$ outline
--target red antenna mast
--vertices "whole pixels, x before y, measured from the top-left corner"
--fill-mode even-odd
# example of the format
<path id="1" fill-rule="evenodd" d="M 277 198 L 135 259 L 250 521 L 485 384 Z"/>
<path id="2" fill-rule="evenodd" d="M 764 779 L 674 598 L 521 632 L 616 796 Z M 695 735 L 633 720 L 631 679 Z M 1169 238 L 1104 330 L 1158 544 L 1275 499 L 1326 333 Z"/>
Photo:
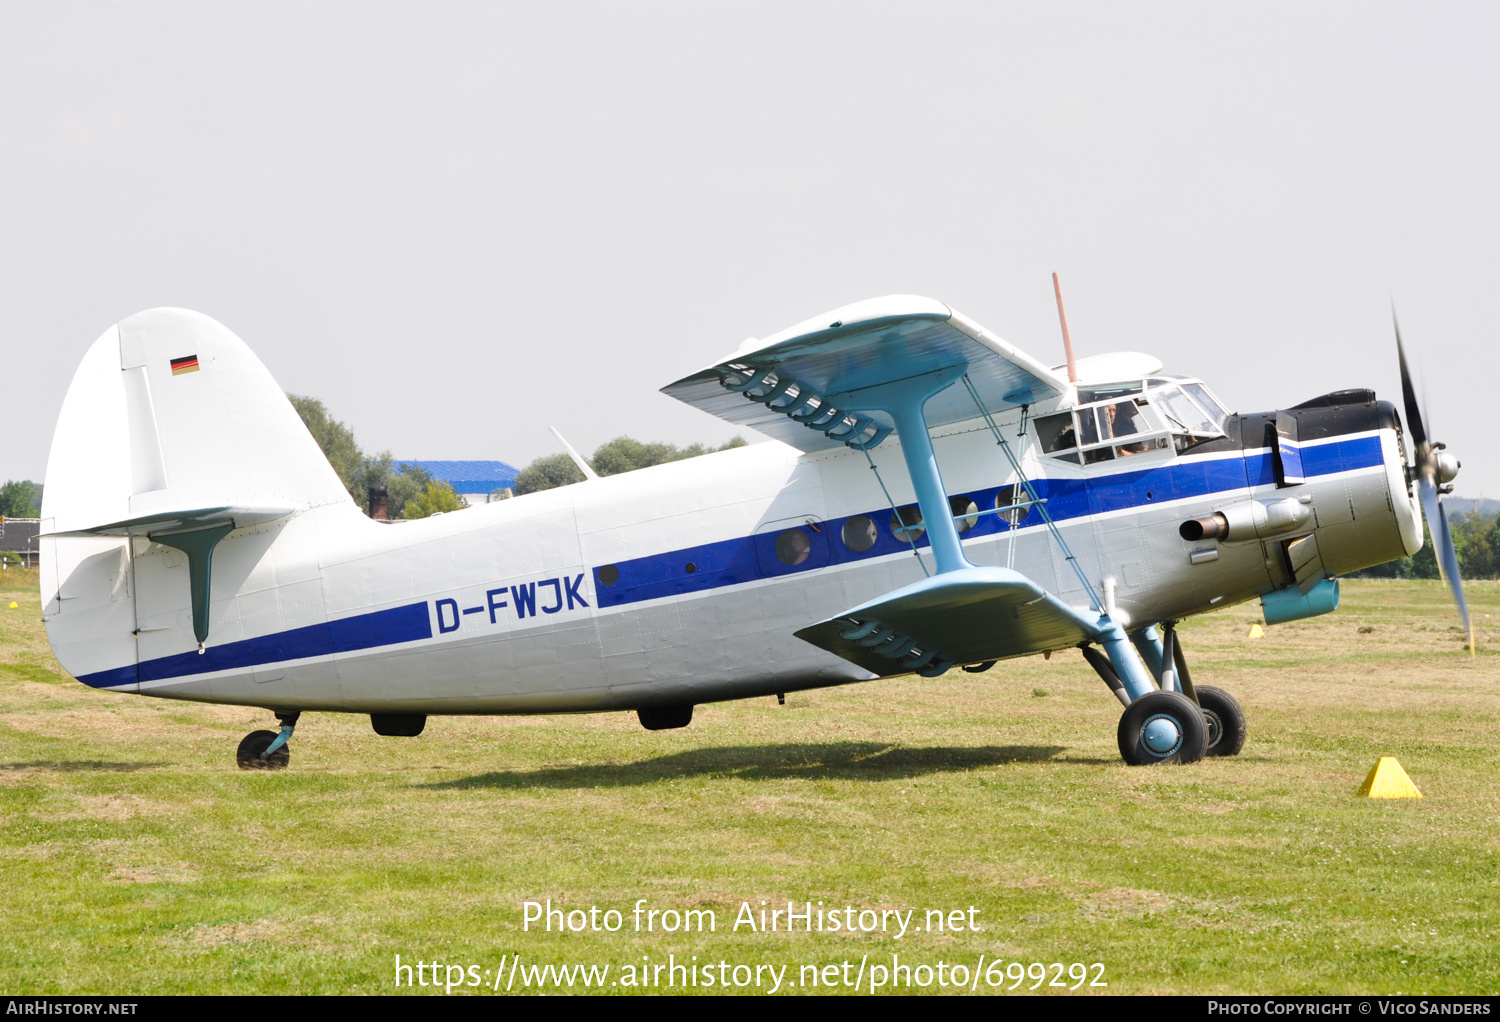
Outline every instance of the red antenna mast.
<path id="1" fill-rule="evenodd" d="M 1060 285 L 1058 272 L 1053 272 L 1052 276 L 1060 321 L 1067 364 L 1068 378 L 1071 383 L 1077 383 L 1078 379 L 1075 358 L 1070 336 Z"/>

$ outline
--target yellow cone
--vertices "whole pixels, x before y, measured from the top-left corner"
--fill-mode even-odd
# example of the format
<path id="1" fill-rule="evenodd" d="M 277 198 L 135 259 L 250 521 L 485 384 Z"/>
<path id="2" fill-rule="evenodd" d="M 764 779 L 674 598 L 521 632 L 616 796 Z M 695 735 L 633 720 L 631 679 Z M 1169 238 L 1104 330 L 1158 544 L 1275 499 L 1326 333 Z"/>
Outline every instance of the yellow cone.
<path id="1" fill-rule="evenodd" d="M 1262 626 L 1258 623 L 1256 623 L 1251 625 L 1246 638 L 1264 638 L 1264 632 Z"/>
<path id="2" fill-rule="evenodd" d="M 18 609 L 18 603 L 13 601 L 9 605 L 9 609 Z"/>
<path id="3" fill-rule="evenodd" d="M 1395 757 L 1381 757 L 1368 775 L 1356 795 L 1377 798 L 1422 798 L 1421 794 L 1399 763 Z"/>

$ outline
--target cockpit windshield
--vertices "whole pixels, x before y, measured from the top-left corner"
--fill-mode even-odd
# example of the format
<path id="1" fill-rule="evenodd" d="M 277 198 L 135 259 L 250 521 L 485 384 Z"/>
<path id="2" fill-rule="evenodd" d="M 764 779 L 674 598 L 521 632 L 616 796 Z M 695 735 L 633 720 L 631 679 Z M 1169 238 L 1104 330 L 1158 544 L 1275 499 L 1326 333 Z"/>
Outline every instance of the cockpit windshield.
<path id="1" fill-rule="evenodd" d="M 1148 381 L 1150 398 L 1168 419 L 1174 436 L 1174 444 L 1179 452 L 1224 435 L 1224 423 L 1229 413 L 1201 382 L 1184 377 L 1154 378 Z"/>
<path id="2" fill-rule="evenodd" d="M 1090 464 L 1168 448 L 1169 444 L 1179 453 L 1224 435 L 1224 423 L 1229 413 L 1199 381 L 1186 377 L 1155 377 L 1145 380 L 1082 386 L 1077 391 L 1079 405 L 1072 410 L 1036 418 L 1035 425 L 1043 453 L 1078 464 Z"/>
<path id="3" fill-rule="evenodd" d="M 1198 405 L 1212 416 L 1218 428 L 1222 433 L 1224 421 L 1230 414 L 1207 389 L 1202 383 L 1188 383 L 1183 385 L 1183 389 L 1194 398 Z"/>
<path id="4" fill-rule="evenodd" d="M 1180 390 L 1175 387 L 1164 387 L 1153 391 L 1153 397 L 1167 418 L 1174 432 L 1203 435 L 1217 432 L 1217 424 Z"/>

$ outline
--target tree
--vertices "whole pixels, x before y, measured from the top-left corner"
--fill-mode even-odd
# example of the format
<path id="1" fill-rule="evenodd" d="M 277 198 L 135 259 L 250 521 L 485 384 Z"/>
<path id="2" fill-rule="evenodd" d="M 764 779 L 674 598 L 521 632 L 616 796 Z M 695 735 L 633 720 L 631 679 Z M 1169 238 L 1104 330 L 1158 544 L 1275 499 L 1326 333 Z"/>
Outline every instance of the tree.
<path id="1" fill-rule="evenodd" d="M 1500 516 L 1483 514 L 1472 510 L 1469 514 L 1458 515 L 1451 519 L 1456 551 L 1459 557 L 1461 573 L 1465 579 L 1495 578 L 1500 567 L 1496 559 L 1497 550 L 1496 543 L 1500 538 Z"/>
<path id="2" fill-rule="evenodd" d="M 409 520 L 424 518 L 437 513 L 444 513 L 459 510 L 468 506 L 467 502 L 455 492 L 451 484 L 445 481 L 430 481 L 423 488 L 420 494 L 414 499 L 406 501 L 402 513 L 402 517 Z"/>
<path id="3" fill-rule="evenodd" d="M 415 463 L 396 463 L 388 450 L 369 457 L 362 452 L 351 428 L 331 417 L 321 400 L 304 396 L 287 396 L 354 501 L 366 514 L 370 513 L 369 488 L 384 485 L 387 490 L 387 513 L 391 519 L 403 517 L 407 503 L 420 497 L 431 480 L 431 475 Z"/>
<path id="4" fill-rule="evenodd" d="M 1467 514 L 1454 514 L 1449 521 L 1463 579 L 1491 579 L 1500 576 L 1500 515 L 1485 515 L 1474 511 Z M 1424 547 L 1416 554 L 1357 572 L 1355 577 L 1438 579 L 1440 575 L 1430 532 L 1424 520 Z"/>
<path id="5" fill-rule="evenodd" d="M 662 443 L 644 443 L 623 435 L 603 444 L 595 450 L 590 462 L 600 476 L 619 474 L 676 460 L 686 455 L 673 445 Z M 696 453 L 703 453 L 702 445 L 692 445 L 698 449 Z"/>
<path id="6" fill-rule="evenodd" d="M 645 443 L 623 435 L 599 446 L 588 462 L 598 475 L 606 476 L 744 446 L 747 442 L 738 435 L 720 447 L 708 447 L 698 442 L 682 448 L 667 443 Z M 537 458 L 518 474 L 514 492 L 519 495 L 583 481 L 585 477 L 567 454 L 556 454 Z"/>
<path id="7" fill-rule="evenodd" d="M 583 481 L 585 477 L 568 454 L 556 454 L 538 458 L 517 474 L 513 492 L 518 496 Z"/>
<path id="8" fill-rule="evenodd" d="M 622 435 L 596 448 L 590 464 L 600 476 L 617 474 L 651 466 L 744 446 L 746 442 L 738 435 L 720 447 L 708 447 L 698 442 L 683 448 L 663 443 L 644 443 Z"/>
<path id="9" fill-rule="evenodd" d="M 350 428 L 343 423 L 332 419 L 321 400 L 309 397 L 288 394 L 288 398 L 355 502 L 368 512 L 368 498 L 363 470 L 365 459 Z"/>
<path id="10" fill-rule="evenodd" d="M 0 517 L 11 518 L 33 518 L 39 516 L 42 494 L 42 486 L 27 480 L 10 480 L 0 486 Z"/>
<path id="11" fill-rule="evenodd" d="M 370 458 L 364 459 L 361 472 L 361 495 L 355 498 L 368 515 L 368 491 L 370 487 L 384 485 L 387 490 L 387 515 L 392 519 L 403 517 L 406 504 L 420 496 L 432 477 L 425 469 L 415 463 L 396 463 L 388 450 Z"/>

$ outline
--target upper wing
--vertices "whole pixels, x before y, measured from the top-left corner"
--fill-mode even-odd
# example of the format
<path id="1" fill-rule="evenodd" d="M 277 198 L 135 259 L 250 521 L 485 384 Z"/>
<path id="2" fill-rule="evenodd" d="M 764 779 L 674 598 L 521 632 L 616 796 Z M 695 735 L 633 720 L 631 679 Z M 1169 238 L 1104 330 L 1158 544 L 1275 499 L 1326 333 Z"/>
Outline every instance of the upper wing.
<path id="1" fill-rule="evenodd" d="M 856 447 L 874 447 L 894 426 L 885 412 L 844 413 L 824 396 L 845 393 L 963 365 L 989 412 L 1060 396 L 1068 386 L 1066 379 L 941 303 L 926 298 L 896 295 L 860 302 L 803 322 L 663 388 L 662 392 L 736 424 L 748 426 L 806 452 L 828 450 L 846 443 Z M 930 399 L 924 412 L 930 428 L 978 417 L 978 412 L 965 388 L 950 387 Z"/>
<path id="2" fill-rule="evenodd" d="M 1072 608 L 1017 571 L 985 565 L 944 573 L 901 588 L 795 633 L 798 637 L 883 676 L 912 672 L 937 675 L 949 666 L 1001 659 L 1068 647 L 1098 636 L 1097 617 Z"/>

